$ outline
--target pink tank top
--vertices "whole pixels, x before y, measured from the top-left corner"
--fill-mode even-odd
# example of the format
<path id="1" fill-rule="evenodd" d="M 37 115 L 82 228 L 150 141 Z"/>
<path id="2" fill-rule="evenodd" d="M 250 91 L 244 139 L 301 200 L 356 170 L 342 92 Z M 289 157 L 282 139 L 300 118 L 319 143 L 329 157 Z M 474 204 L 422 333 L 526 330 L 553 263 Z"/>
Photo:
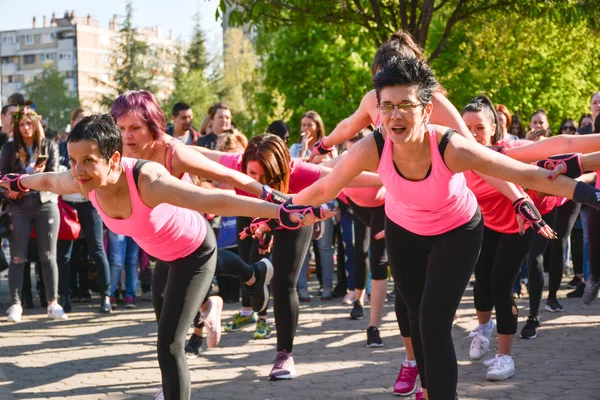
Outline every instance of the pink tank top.
<path id="1" fill-rule="evenodd" d="M 118 219 L 112 218 L 105 214 L 97 200 L 95 190 L 89 193 L 89 199 L 98 211 L 104 223 L 112 232 L 133 238 L 144 251 L 160 260 L 168 262 L 183 258 L 191 254 L 198 249 L 205 239 L 207 232 L 206 222 L 198 212 L 164 203 L 154 208 L 149 207 L 143 203 L 134 180 L 133 171 L 136 159 L 123 157 L 122 162 L 126 176 L 130 195 L 132 211 L 131 215 L 125 219 Z"/>
<path id="2" fill-rule="evenodd" d="M 413 233 L 424 236 L 431 236 L 445 233 L 470 221 L 476 212 L 478 207 L 476 199 L 472 192 L 467 188 L 465 178 L 462 173 L 453 173 L 446 166 L 440 154 L 435 130 L 430 126 L 428 130 L 432 164 L 430 174 L 424 179 L 420 181 L 410 181 L 402 177 L 397 171 L 392 158 L 392 152 L 393 144 L 390 138 L 386 138 L 382 154 L 377 171 L 386 189 L 385 209 L 387 217 L 395 223 Z"/>
<path id="3" fill-rule="evenodd" d="M 359 206 L 369 208 L 373 208 L 378 207 L 384 204 L 385 200 L 386 190 L 384 186 L 378 187 L 364 187 L 348 188 L 344 188 L 342 193 L 350 199 L 354 203 Z"/>

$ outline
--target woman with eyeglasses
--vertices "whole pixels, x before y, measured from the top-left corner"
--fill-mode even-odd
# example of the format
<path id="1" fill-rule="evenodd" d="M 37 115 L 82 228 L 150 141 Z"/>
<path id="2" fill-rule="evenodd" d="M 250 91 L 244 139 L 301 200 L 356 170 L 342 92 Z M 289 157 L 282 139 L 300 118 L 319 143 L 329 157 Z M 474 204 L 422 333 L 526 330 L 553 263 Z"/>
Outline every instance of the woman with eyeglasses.
<path id="1" fill-rule="evenodd" d="M 476 198 L 466 185 L 463 171 L 474 170 L 548 193 L 578 199 L 596 207 L 600 206 L 594 189 L 565 177 L 550 182 L 547 170 L 512 160 L 456 134 L 456 130 L 429 123 L 434 107 L 432 97 L 439 84 L 426 64 L 413 58 L 394 58 L 373 77 L 382 128 L 357 143 L 335 167 L 331 174 L 296 195 L 292 202 L 321 204 L 335 197 L 348 182 L 363 171 L 377 171 L 387 189 L 385 239 L 397 288 L 408 309 L 412 339 L 424 393 L 419 393 L 415 398 L 446 399 L 455 398 L 458 372 L 451 332 L 453 319 L 478 257 L 483 235 L 483 222 Z M 540 221 L 528 199 L 523 197 L 515 203 L 515 212 L 532 222 Z"/>

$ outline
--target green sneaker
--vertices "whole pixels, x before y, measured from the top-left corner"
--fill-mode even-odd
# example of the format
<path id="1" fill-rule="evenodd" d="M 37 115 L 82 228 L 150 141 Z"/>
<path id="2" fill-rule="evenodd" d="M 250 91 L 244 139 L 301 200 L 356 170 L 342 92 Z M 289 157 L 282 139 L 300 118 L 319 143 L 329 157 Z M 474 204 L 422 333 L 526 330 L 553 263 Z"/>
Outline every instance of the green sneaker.
<path id="1" fill-rule="evenodd" d="M 259 319 L 256 328 L 255 332 L 253 336 L 254 339 L 265 339 L 270 338 L 272 330 L 271 326 L 267 321 L 263 319 Z"/>
<path id="2" fill-rule="evenodd" d="M 256 323 L 258 319 L 257 313 L 254 313 L 250 316 L 242 316 L 239 312 L 234 316 L 233 320 L 227 323 L 224 328 L 224 331 L 229 332 L 235 332 L 240 330 L 244 327 Z"/>

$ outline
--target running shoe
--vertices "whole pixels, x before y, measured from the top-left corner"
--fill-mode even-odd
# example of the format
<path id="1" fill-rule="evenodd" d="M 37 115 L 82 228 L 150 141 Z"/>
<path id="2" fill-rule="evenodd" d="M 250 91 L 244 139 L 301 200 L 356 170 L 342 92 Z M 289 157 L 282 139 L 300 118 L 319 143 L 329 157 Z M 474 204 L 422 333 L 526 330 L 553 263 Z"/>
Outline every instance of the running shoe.
<path id="1" fill-rule="evenodd" d="M 269 380 L 288 380 L 293 378 L 296 374 L 296 372 L 293 358 L 291 353 L 284 350 L 277 352 L 273 367 L 269 375 Z"/>
<path id="2" fill-rule="evenodd" d="M 48 318 L 53 319 L 68 319 L 68 315 L 64 312 L 63 308 L 56 302 L 52 302 L 47 308 L 47 314 Z"/>
<path id="3" fill-rule="evenodd" d="M 114 296 L 110 296 L 110 302 L 111 310 L 116 310 L 118 308 L 118 304 L 116 298 Z"/>
<path id="4" fill-rule="evenodd" d="M 564 310 L 563 306 L 559 303 L 557 299 L 547 299 L 545 310 L 551 312 L 560 312 L 564 311 Z"/>
<path id="5" fill-rule="evenodd" d="M 264 258 L 252 266 L 254 269 L 255 283 L 251 286 L 245 285 L 250 298 L 252 307 L 255 312 L 259 312 L 263 310 L 268 306 L 269 294 L 268 286 L 273 276 L 274 270 L 271 262 L 268 258 Z"/>
<path id="6" fill-rule="evenodd" d="M 160 388 L 159 388 L 155 394 L 154 399 L 155 400 L 165 400 L 163 391 L 162 387 Z"/>
<path id="7" fill-rule="evenodd" d="M 585 290 L 586 284 L 582 282 L 582 283 L 579 284 L 576 289 L 572 291 L 568 293 L 567 293 L 566 297 L 569 298 L 582 298 Z"/>
<path id="8" fill-rule="evenodd" d="M 300 302 L 309 302 L 311 301 L 311 297 L 310 296 L 307 288 L 299 288 L 298 291 L 298 297 Z"/>
<path id="9" fill-rule="evenodd" d="M 505 380 L 513 376 L 515 372 L 514 361 L 512 357 L 508 355 L 497 354 L 495 358 L 484 361 L 484 365 L 488 367 L 486 375 L 486 379 L 492 381 L 498 381 Z"/>
<path id="10" fill-rule="evenodd" d="M 139 298 L 140 300 L 147 301 L 152 301 L 152 294 L 150 290 L 146 290 L 146 291 L 143 290 L 141 295 Z"/>
<path id="11" fill-rule="evenodd" d="M 570 289 L 575 289 L 579 286 L 578 285 L 582 283 L 582 278 L 578 277 L 579 276 L 574 276 L 572 280 L 568 283 L 566 287 Z"/>
<path id="12" fill-rule="evenodd" d="M 582 300 L 584 304 L 590 304 L 597 298 L 600 287 L 600 279 L 595 279 L 591 275 L 586 284 L 583 295 Z"/>
<path id="13" fill-rule="evenodd" d="M 208 315 L 203 319 L 207 332 L 207 347 L 212 348 L 216 347 L 220 341 L 221 335 L 221 314 L 223 307 L 223 301 L 221 297 L 217 296 L 210 296 L 209 299 L 209 308 Z"/>
<path id="14" fill-rule="evenodd" d="M 22 318 L 23 308 L 20 304 L 14 304 L 7 309 L 8 318 L 8 322 L 20 322 Z"/>
<path id="15" fill-rule="evenodd" d="M 394 395 L 404 396 L 408 396 L 417 390 L 418 386 L 417 379 L 419 375 L 418 368 L 416 365 L 412 366 L 405 360 L 402 364 L 397 378 L 394 385 Z"/>
<path id="16" fill-rule="evenodd" d="M 483 357 L 484 355 L 489 349 L 491 335 L 495 326 L 494 320 L 491 320 L 492 323 L 490 329 L 486 331 L 478 327 L 473 331 L 469 334 L 468 338 L 472 338 L 469 355 L 472 360 L 477 360 Z"/>
<path id="17" fill-rule="evenodd" d="M 253 335 L 254 340 L 255 339 L 266 339 L 270 338 L 272 332 L 272 328 L 270 324 L 266 320 L 262 319 L 259 319 L 256 325 L 256 329 Z"/>
<path id="18" fill-rule="evenodd" d="M 342 304 L 347 305 L 352 305 L 355 300 L 355 293 L 354 291 L 350 291 L 345 295 L 343 299 Z"/>
<path id="19" fill-rule="evenodd" d="M 202 347 L 203 341 L 202 337 L 193 333 L 185 347 L 185 354 L 187 359 L 194 359 L 199 357 L 203 349 Z"/>
<path id="20" fill-rule="evenodd" d="M 234 315 L 233 321 L 228 322 L 224 327 L 225 332 L 236 332 L 249 325 L 256 324 L 258 319 L 256 312 L 249 316 L 243 316 L 239 313 Z"/>
<path id="21" fill-rule="evenodd" d="M 540 324 L 538 318 L 536 317 L 529 316 L 527 319 L 525 326 L 522 328 L 521 333 L 521 338 L 526 339 L 534 339 L 537 337 Z"/>
<path id="22" fill-rule="evenodd" d="M 420 385 L 415 393 L 415 400 L 423 400 L 425 399 L 423 391 L 421 386 Z"/>
<path id="23" fill-rule="evenodd" d="M 134 297 L 130 296 L 125 296 L 124 299 L 124 308 L 129 309 L 135 309 L 136 307 L 135 301 Z"/>
<path id="24" fill-rule="evenodd" d="M 358 320 L 363 319 L 364 315 L 363 308 L 363 306 L 361 305 L 359 300 L 355 300 L 357 301 L 354 301 L 354 305 L 352 310 L 350 314 L 350 319 L 354 320 Z"/>
<path id="25" fill-rule="evenodd" d="M 373 326 L 369 326 L 367 330 L 367 342 L 366 347 L 371 348 L 379 347 L 383 347 L 385 345 L 384 344 L 380 336 L 380 334 L 378 328 Z"/>

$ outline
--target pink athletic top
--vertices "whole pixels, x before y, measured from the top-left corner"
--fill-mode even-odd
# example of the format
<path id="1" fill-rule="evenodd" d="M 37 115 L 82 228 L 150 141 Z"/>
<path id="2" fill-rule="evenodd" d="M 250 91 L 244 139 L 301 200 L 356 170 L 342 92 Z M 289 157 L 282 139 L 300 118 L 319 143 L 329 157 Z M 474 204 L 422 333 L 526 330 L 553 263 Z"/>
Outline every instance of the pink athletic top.
<path id="1" fill-rule="evenodd" d="M 385 200 L 386 190 L 384 186 L 378 187 L 366 187 L 348 188 L 344 188 L 342 193 L 346 195 L 352 202 L 359 206 L 369 208 L 373 208 L 381 206 L 385 204 Z"/>
<path id="2" fill-rule="evenodd" d="M 133 238 L 144 251 L 160 260 L 168 262 L 183 258 L 191 254 L 198 249 L 205 239 L 207 227 L 203 217 L 198 212 L 164 203 L 152 208 L 145 205 L 139 194 L 133 175 L 134 166 L 137 160 L 131 158 L 123 157 L 122 162 L 126 176 L 129 189 L 132 211 L 131 215 L 125 219 L 118 219 L 112 218 L 105 214 L 97 200 L 95 190 L 89 193 L 89 199 L 97 210 L 108 229 L 117 234 L 121 234 Z"/>
<path id="3" fill-rule="evenodd" d="M 320 177 L 321 167 L 316 164 L 307 163 L 297 159 L 291 159 L 289 166 L 290 166 L 289 194 L 295 194 L 317 181 Z M 245 173 L 242 169 L 242 153 L 230 153 L 222 155 L 219 161 L 220 164 L 228 168 L 236 170 Z M 257 197 L 257 196 L 239 189 L 235 188 L 237 194 L 253 197 Z"/>
<path id="4" fill-rule="evenodd" d="M 472 192 L 467 188 L 465 177 L 462 173 L 453 173 L 446 166 L 439 152 L 436 132 L 430 125 L 428 130 L 432 164 L 430 174 L 424 179 L 420 181 L 410 181 L 402 177 L 398 172 L 392 158 L 392 152 L 393 144 L 390 138 L 386 138 L 382 154 L 377 171 L 386 189 L 385 209 L 387 217 L 400 226 L 416 234 L 424 236 L 431 236 L 445 233 L 470 221 L 476 212 L 478 207 L 476 199 Z"/>
<path id="5" fill-rule="evenodd" d="M 171 137 L 171 141 L 167 145 L 165 151 L 164 160 L 163 164 L 168 171 L 172 174 L 172 161 L 175 151 L 175 150 L 178 145 L 183 145 L 183 143 L 176 139 Z M 186 172 L 176 178 L 188 183 L 193 183 L 188 173 Z"/>

